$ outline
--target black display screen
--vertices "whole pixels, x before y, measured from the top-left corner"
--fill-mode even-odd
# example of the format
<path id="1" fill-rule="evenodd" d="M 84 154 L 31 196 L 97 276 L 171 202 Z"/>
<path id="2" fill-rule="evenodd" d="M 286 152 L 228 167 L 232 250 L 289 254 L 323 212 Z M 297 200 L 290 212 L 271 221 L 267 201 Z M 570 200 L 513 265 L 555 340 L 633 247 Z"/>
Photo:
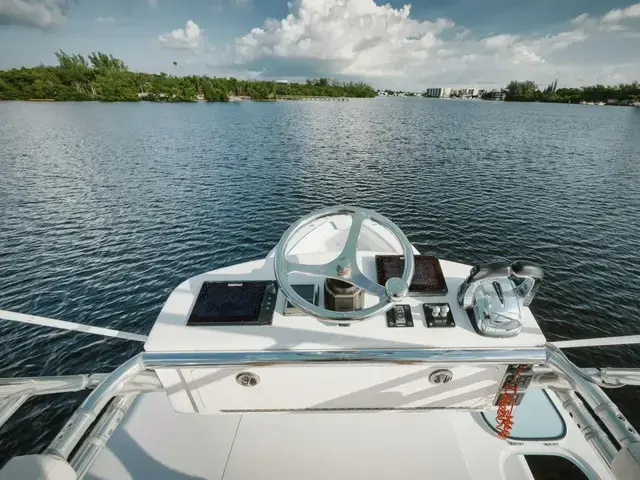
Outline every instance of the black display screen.
<path id="1" fill-rule="evenodd" d="M 230 324 L 257 323 L 259 317 L 266 286 L 266 282 L 244 282 L 238 283 L 204 282 L 189 319 L 187 325 L 206 324 Z"/>
<path id="2" fill-rule="evenodd" d="M 318 305 L 318 289 L 317 285 L 311 284 L 304 284 L 300 285 L 292 285 L 292 288 L 305 300 L 310 303 L 314 305 Z M 304 314 L 287 299 L 285 307 L 283 311 L 283 315 L 300 315 Z"/>
<path id="3" fill-rule="evenodd" d="M 447 293 L 447 288 L 440 264 L 436 257 L 430 256 L 415 255 L 415 273 L 409 289 L 409 293 L 415 293 L 431 295 L 443 295 Z M 378 283 L 383 286 L 388 279 L 395 277 L 402 277 L 404 266 L 404 257 L 400 256 L 385 255 L 383 256 L 376 256 L 376 264 Z"/>

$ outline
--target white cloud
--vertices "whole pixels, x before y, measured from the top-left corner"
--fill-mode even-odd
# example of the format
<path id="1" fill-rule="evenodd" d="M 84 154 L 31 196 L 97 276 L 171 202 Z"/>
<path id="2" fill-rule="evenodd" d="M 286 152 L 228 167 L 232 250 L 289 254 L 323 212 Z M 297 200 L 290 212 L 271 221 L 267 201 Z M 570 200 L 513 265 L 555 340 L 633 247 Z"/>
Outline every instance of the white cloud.
<path id="1" fill-rule="evenodd" d="M 498 32 L 489 36 L 479 36 L 467 28 L 458 26 L 450 19 L 418 20 L 412 17 L 410 4 L 400 8 L 378 4 L 381 0 L 298 0 L 289 5 L 289 14 L 280 20 L 270 19 L 232 42 L 218 59 L 210 63 L 214 68 L 264 72 L 264 76 L 277 78 L 319 76 L 364 79 L 379 87 L 416 89 L 435 85 L 460 86 L 469 85 L 500 86 L 513 79 L 531 79 L 546 84 L 558 77 L 563 84 L 587 83 L 595 79 L 624 77 L 631 80 L 640 76 L 640 66 L 626 60 L 634 55 L 628 36 L 625 42 L 621 29 L 585 13 L 567 21 L 564 27 L 551 34 L 528 34 L 516 35 Z M 616 70 L 609 67 L 617 62 L 626 65 Z M 634 9 L 622 9 L 627 17 L 634 13 Z"/>
<path id="2" fill-rule="evenodd" d="M 196 50 L 203 46 L 204 40 L 201 29 L 196 23 L 191 20 L 188 20 L 184 29 L 177 29 L 164 34 L 158 35 L 157 40 L 160 45 L 169 48 L 185 50 Z"/>
<path id="3" fill-rule="evenodd" d="M 65 14 L 67 5 L 67 0 L 0 0 L 0 24 L 9 25 L 13 24 L 46 29 L 62 25 L 66 23 L 66 18 Z"/>
<path id="4" fill-rule="evenodd" d="M 328 63 L 335 73 L 357 76 L 382 76 L 409 69 L 422 64 L 433 54 L 440 43 L 438 34 L 455 26 L 451 20 L 419 21 L 410 18 L 410 5 L 395 9 L 388 5 L 376 5 L 373 0 L 301 0 L 285 19 L 279 21 L 271 19 L 266 21 L 262 28 L 254 28 L 246 35 L 236 40 L 227 58 L 236 63 L 250 62 L 261 58 L 315 60 Z"/>
<path id="5" fill-rule="evenodd" d="M 510 35 L 506 34 L 500 34 L 483 39 L 483 43 L 486 47 L 498 49 L 508 47 L 514 44 L 519 38 L 519 36 Z"/>
<path id="6" fill-rule="evenodd" d="M 613 9 L 603 16 L 602 21 L 606 23 L 611 23 L 618 22 L 625 19 L 634 18 L 640 18 L 640 3 L 638 3 L 628 7 L 620 9 Z"/>
<path id="7" fill-rule="evenodd" d="M 583 24 L 589 19 L 589 15 L 586 13 L 582 13 L 584 14 L 579 15 L 573 19 L 572 19 L 571 23 L 576 24 L 574 25 L 579 25 Z"/>
<path id="8" fill-rule="evenodd" d="M 99 23 L 112 23 L 115 21 L 114 17 L 106 17 L 98 16 L 100 17 L 96 17 L 94 20 Z"/>

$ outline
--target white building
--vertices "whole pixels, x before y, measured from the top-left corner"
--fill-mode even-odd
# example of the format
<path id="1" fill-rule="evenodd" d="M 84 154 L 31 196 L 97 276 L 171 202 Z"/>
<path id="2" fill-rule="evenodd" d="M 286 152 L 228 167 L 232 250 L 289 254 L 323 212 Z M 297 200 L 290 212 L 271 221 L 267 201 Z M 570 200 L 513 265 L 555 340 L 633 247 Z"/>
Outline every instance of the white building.
<path id="1" fill-rule="evenodd" d="M 450 97 L 451 93 L 451 88 L 427 88 L 424 95 L 427 97 L 442 98 L 446 98 Z"/>
<path id="2" fill-rule="evenodd" d="M 480 89 L 476 88 L 461 88 L 453 91 L 452 94 L 454 94 L 459 97 L 466 98 L 471 98 L 476 97 L 480 95 Z"/>

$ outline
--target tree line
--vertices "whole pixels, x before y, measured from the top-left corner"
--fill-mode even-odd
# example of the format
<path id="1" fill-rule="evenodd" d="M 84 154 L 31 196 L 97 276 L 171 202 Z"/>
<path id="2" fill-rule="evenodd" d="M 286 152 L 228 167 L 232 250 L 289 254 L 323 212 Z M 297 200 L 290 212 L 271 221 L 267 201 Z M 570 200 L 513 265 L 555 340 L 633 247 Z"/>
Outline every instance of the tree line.
<path id="1" fill-rule="evenodd" d="M 228 101 L 230 96 L 243 96 L 258 100 L 275 99 L 280 96 L 301 97 L 323 96 L 332 97 L 376 97 L 376 91 L 364 82 L 342 82 L 325 78 L 309 80 L 304 83 L 282 83 L 278 82 L 202 76 L 193 75 L 180 77 L 164 73 L 156 74 L 131 72 L 122 60 L 101 52 L 95 52 L 86 56 L 59 51 L 55 54 L 58 61 L 58 66 L 41 66 L 0 71 L 0 100 L 116 101 L 154 101 L 185 102 L 196 101 L 200 98 L 210 101 Z"/>
<path id="2" fill-rule="evenodd" d="M 535 101 L 560 103 L 601 102 L 620 105 L 629 105 L 640 100 L 640 85 L 637 81 L 627 84 L 622 83 L 616 86 L 602 85 L 585 86 L 578 88 L 557 88 L 557 80 L 542 90 L 538 86 L 535 82 L 529 80 L 525 81 L 510 81 L 505 90 L 505 100 L 530 102 Z"/>

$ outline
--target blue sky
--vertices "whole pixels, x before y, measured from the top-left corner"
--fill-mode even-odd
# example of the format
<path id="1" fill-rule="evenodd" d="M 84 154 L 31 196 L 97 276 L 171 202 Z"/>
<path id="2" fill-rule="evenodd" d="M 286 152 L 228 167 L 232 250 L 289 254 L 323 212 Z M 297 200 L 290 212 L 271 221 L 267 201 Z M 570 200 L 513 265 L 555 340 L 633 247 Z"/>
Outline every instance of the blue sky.
<path id="1" fill-rule="evenodd" d="M 377 87 L 421 90 L 430 86 L 500 86 L 512 79 L 532 79 L 543 85 L 558 77 L 560 86 L 640 80 L 640 3 L 612 0 L 515 1 L 497 0 L 415 0 L 410 6 L 401 1 L 355 0 L 57 0 L 0 0 L 0 69 L 54 63 L 57 49 L 75 53 L 105 51 L 123 59 L 132 70 L 181 74 L 231 75 L 244 78 L 277 78 L 298 79 L 314 76 L 365 80 Z"/>

